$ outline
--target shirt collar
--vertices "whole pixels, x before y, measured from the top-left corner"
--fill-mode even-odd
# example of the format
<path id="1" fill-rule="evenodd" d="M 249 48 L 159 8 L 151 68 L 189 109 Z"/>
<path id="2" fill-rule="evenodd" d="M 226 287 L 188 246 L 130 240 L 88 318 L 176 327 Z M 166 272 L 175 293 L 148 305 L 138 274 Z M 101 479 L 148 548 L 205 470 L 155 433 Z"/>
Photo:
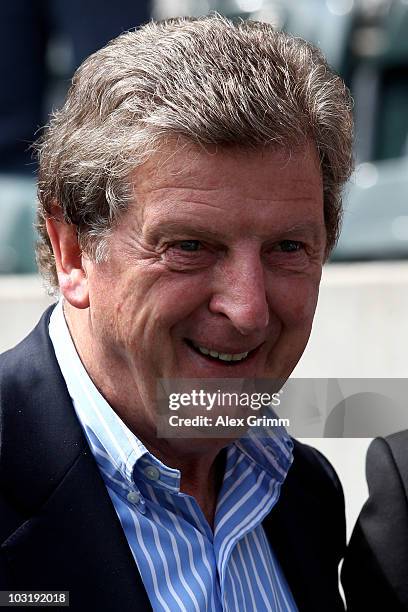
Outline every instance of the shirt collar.
<path id="1" fill-rule="evenodd" d="M 49 334 L 54 347 L 56 357 L 77 415 L 92 449 L 95 445 L 90 442 L 93 435 L 98 441 L 99 445 L 108 456 L 126 481 L 132 485 L 137 478 L 145 478 L 169 490 L 177 492 L 180 486 L 180 471 L 167 466 L 149 452 L 139 438 L 133 434 L 100 393 L 86 371 L 78 355 L 63 314 L 63 298 L 61 298 L 52 313 L 49 326 Z M 247 457 L 279 482 L 283 482 L 293 459 L 293 442 L 283 427 L 269 428 L 259 428 L 249 431 L 246 436 L 233 443 Z M 98 463 L 98 456 L 94 457 Z"/>
<path id="2" fill-rule="evenodd" d="M 64 317 L 63 308 L 63 299 L 61 298 L 51 315 L 49 327 L 49 334 L 54 347 L 56 357 L 79 420 L 89 441 L 90 431 L 94 435 L 103 449 L 108 455 L 118 470 L 126 480 L 133 480 L 133 468 L 136 462 L 148 452 L 143 444 L 129 429 L 113 410 L 96 387 L 85 369 L 79 357 Z"/>

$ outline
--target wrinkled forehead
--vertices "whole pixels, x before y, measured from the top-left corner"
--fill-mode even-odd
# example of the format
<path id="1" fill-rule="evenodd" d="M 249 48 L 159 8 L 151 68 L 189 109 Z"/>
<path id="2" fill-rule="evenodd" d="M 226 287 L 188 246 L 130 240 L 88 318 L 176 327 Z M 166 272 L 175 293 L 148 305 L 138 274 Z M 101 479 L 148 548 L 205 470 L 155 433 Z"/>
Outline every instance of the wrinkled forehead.
<path id="1" fill-rule="evenodd" d="M 250 148 L 231 148 L 213 147 L 205 149 L 193 146 L 167 148 L 156 154 L 132 174 L 133 197 L 132 212 L 138 226 L 146 231 L 153 232 L 158 228 L 176 231 L 184 226 L 195 229 L 196 234 L 208 232 L 219 235 L 232 226 L 243 233 L 260 232 L 264 228 L 269 235 L 274 227 L 315 226 L 318 233 L 324 224 L 323 211 L 323 191 L 320 165 L 316 150 L 310 142 L 296 149 Z"/>

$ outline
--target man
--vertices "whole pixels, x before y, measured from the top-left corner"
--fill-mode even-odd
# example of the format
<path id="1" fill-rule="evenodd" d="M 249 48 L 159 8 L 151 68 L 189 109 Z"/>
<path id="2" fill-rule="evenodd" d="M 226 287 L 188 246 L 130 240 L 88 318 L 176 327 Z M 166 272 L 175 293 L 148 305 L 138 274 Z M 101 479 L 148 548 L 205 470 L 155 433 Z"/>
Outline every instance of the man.
<path id="1" fill-rule="evenodd" d="M 408 486 L 408 432 L 405 430 L 383 438 L 376 438 L 370 445 L 367 455 L 367 480 L 369 488 L 369 497 L 361 512 L 353 532 L 342 569 L 342 580 L 349 610 L 358 611 L 365 609 L 403 611 L 408 609 L 408 587 L 407 578 L 408 556 L 408 515 L 407 508 Z"/>
<path id="2" fill-rule="evenodd" d="M 76 73 L 65 107 L 55 115 L 40 146 L 39 201 L 39 268 L 64 297 L 22 344 L 2 357 L 2 556 L 4 589 L 69 590 L 73 610 L 285 610 L 343 610 L 338 590 L 338 564 L 344 549 L 344 511 L 341 487 L 330 465 L 316 451 L 295 442 L 279 427 L 259 439 L 249 433 L 238 441 L 206 436 L 192 440 L 157 436 L 158 406 L 156 384 L 161 379 L 287 379 L 306 346 L 315 310 L 322 265 L 335 242 L 341 206 L 340 193 L 351 167 L 351 108 L 346 90 L 317 50 L 262 23 L 237 23 L 215 16 L 196 20 L 174 19 L 125 34 L 89 58 Z"/>

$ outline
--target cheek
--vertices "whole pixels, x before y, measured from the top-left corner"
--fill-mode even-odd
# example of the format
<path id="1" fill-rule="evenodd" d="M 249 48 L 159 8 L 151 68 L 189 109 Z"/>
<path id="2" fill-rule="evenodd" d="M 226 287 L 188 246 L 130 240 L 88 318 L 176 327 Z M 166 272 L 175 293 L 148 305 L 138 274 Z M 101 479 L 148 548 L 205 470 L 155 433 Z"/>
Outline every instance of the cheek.
<path id="1" fill-rule="evenodd" d="M 148 283 L 148 279 L 143 277 L 143 274 L 136 274 L 135 270 L 129 269 L 125 270 L 117 269 L 109 272 L 101 266 L 100 270 L 90 280 L 90 298 L 92 322 L 94 331 L 99 337 L 103 344 L 110 345 L 112 350 L 132 344 L 145 314 L 144 295 L 154 281 Z"/>
<path id="2" fill-rule="evenodd" d="M 319 288 L 319 282 L 309 278 L 299 278 L 280 281 L 274 285 L 274 290 L 269 293 L 270 297 L 269 301 L 272 313 L 279 318 L 283 325 L 286 329 L 308 332 L 312 323 L 317 303 Z"/>
<path id="3" fill-rule="evenodd" d="M 201 306 L 209 302 L 211 291 L 210 292 L 211 283 L 209 274 L 205 273 L 186 274 L 178 273 L 174 273 L 167 271 L 157 281 L 145 294 L 145 306 L 149 309 L 148 316 L 160 326 L 170 327 L 186 319 Z"/>
<path id="4" fill-rule="evenodd" d="M 160 270 L 148 270 L 142 271 L 136 276 L 129 274 L 126 279 L 122 279 L 121 286 L 112 291 L 113 295 L 107 298 L 113 305 L 109 310 L 113 311 L 112 324 L 117 326 L 117 331 L 122 341 L 129 345 L 137 344 L 140 349 L 144 343 L 148 344 L 150 351 L 155 345 L 160 348 L 173 327 L 187 319 L 201 305 L 208 302 L 210 296 L 208 288 L 210 284 L 206 274 L 183 274 Z"/>

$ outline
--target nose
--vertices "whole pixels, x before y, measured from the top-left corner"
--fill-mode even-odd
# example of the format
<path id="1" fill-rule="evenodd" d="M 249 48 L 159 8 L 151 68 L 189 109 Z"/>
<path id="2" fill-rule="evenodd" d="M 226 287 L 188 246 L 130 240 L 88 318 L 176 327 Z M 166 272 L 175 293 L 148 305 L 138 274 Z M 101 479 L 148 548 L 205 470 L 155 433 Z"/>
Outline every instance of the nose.
<path id="1" fill-rule="evenodd" d="M 238 331 L 245 336 L 262 331 L 269 325 L 269 310 L 265 282 L 265 272 L 260 257 L 258 253 L 246 254 L 242 253 L 241 256 L 225 262 L 220 271 L 215 286 L 215 290 L 210 301 L 209 308 L 213 314 L 221 314 L 227 317 Z"/>

